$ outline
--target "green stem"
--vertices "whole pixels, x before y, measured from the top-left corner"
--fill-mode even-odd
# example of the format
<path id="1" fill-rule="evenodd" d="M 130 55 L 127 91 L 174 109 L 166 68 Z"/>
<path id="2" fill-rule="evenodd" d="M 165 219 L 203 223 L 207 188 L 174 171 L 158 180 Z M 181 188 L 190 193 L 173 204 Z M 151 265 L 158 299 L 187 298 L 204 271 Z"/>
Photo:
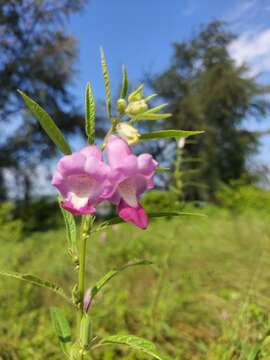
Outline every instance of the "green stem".
<path id="1" fill-rule="evenodd" d="M 85 290 L 85 283 L 86 261 L 86 250 L 87 240 L 89 239 L 90 235 L 91 225 L 92 221 L 91 217 L 85 216 L 83 216 L 82 219 L 80 232 L 79 243 L 79 271 L 78 284 L 79 296 L 80 300 L 78 313 L 77 316 L 77 322 L 78 340 L 80 340 L 80 326 L 82 318 L 84 314 L 84 306 L 83 302 Z M 82 354 L 80 358 L 82 360 L 84 359 L 84 355 Z"/>
<path id="2" fill-rule="evenodd" d="M 83 315 L 83 300 L 85 289 L 85 273 L 86 253 L 86 248 L 87 238 L 86 233 L 85 235 L 83 230 L 82 232 L 80 242 L 80 256 L 79 275 L 79 285 L 80 303 L 80 321 Z M 83 222 L 84 224 L 84 219 Z M 84 225 L 83 223 L 82 226 Z"/>

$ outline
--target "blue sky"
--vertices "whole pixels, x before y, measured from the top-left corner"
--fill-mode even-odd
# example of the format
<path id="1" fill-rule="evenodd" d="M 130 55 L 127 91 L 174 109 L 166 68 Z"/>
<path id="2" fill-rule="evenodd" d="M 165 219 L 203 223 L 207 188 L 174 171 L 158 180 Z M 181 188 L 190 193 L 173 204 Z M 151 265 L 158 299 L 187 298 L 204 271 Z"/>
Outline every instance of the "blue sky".
<path id="1" fill-rule="evenodd" d="M 232 55 L 238 63 L 245 61 L 250 64 L 252 74 L 259 74 L 262 82 L 270 82 L 270 0 L 229 0 L 225 1 L 217 0 L 139 0 L 135 1 L 121 0 L 108 1 L 102 0 L 90 0 L 85 10 L 77 15 L 71 17 L 67 30 L 78 39 L 79 58 L 76 64 L 77 72 L 73 86 L 73 92 L 79 104 L 83 101 L 84 88 L 87 81 L 91 81 L 97 99 L 103 98 L 104 94 L 99 58 L 99 47 L 103 46 L 109 67 L 113 91 L 117 91 L 120 80 L 122 63 L 127 66 L 130 79 L 135 82 L 143 78 L 146 72 L 159 73 L 169 65 L 172 52 L 172 43 L 190 38 L 192 34 L 199 26 L 217 18 L 227 21 L 232 29 L 239 34 L 239 38 L 230 49 Z M 269 164 L 269 140 L 264 137 L 260 160 Z M 270 126 L 270 119 L 259 125 L 260 128 L 266 128 Z M 258 125 L 249 122 L 248 126 L 253 128 Z"/>

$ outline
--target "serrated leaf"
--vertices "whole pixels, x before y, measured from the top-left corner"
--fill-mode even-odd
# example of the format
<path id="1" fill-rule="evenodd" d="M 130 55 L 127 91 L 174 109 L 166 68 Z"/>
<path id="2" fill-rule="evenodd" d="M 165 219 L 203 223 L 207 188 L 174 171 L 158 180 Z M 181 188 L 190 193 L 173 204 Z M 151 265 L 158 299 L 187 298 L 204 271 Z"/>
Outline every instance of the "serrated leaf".
<path id="1" fill-rule="evenodd" d="M 102 70 L 105 88 L 106 103 L 107 111 L 109 118 L 113 117 L 112 116 L 111 103 L 111 99 L 110 80 L 107 65 L 104 52 L 102 48 L 100 50 L 101 56 L 101 60 Z"/>
<path id="2" fill-rule="evenodd" d="M 146 260 L 140 260 L 132 262 L 131 262 L 119 268 L 111 270 L 100 279 L 95 286 L 91 288 L 91 302 L 94 298 L 107 283 L 115 276 L 119 273 L 130 267 L 146 265 L 150 265 L 154 263 L 151 262 Z"/>
<path id="3" fill-rule="evenodd" d="M 146 140 L 158 139 L 163 138 L 186 138 L 191 136 L 198 135 L 204 133 L 204 131 L 193 131 L 175 130 L 163 130 L 159 131 L 155 131 L 150 133 L 141 134 L 140 139 L 141 141 Z"/>
<path id="4" fill-rule="evenodd" d="M 37 119 L 42 127 L 49 137 L 60 150 L 65 154 L 71 154 L 71 150 L 69 145 L 66 141 L 62 133 L 48 113 L 37 103 L 28 96 L 22 91 L 18 90 L 19 93 L 22 97 L 26 105 L 32 113 Z"/>
<path id="5" fill-rule="evenodd" d="M 147 354 L 158 360 L 170 360 L 167 356 L 165 357 L 159 354 L 157 350 L 155 345 L 151 342 L 142 338 L 136 336 L 130 335 L 112 335 L 114 336 L 109 336 L 101 340 L 100 345 L 114 344 L 125 345 L 126 345 L 137 351 L 139 351 Z"/>
<path id="6" fill-rule="evenodd" d="M 86 89 L 85 100 L 85 109 L 86 107 L 85 116 L 85 129 L 89 144 L 94 144 L 95 142 L 95 102 L 92 90 L 90 83 L 87 83 Z"/>
<path id="7" fill-rule="evenodd" d="M 69 212 L 62 208 L 60 204 L 61 198 L 59 195 L 58 199 L 59 205 L 64 219 L 66 230 L 67 241 L 68 249 L 69 253 L 73 256 L 77 256 L 78 254 L 77 241 L 77 236 L 76 223 L 73 215 Z"/>
<path id="8" fill-rule="evenodd" d="M 60 343 L 62 349 L 65 354 L 68 355 L 72 343 L 71 332 L 69 324 L 62 309 L 56 307 L 52 307 L 50 310 L 51 318 L 55 333 L 57 336 Z"/>
<path id="9" fill-rule="evenodd" d="M 15 272 L 5 271 L 0 270 L 0 275 L 13 278 L 24 281 L 43 288 L 47 288 L 49 290 L 54 292 L 69 302 L 71 301 L 65 293 L 62 287 L 48 281 L 45 281 L 41 279 L 34 275 L 28 274 L 23 274 Z"/>
<path id="10" fill-rule="evenodd" d="M 127 94 L 128 88 L 128 79 L 127 72 L 125 66 L 123 66 L 122 75 L 122 85 L 121 89 L 120 98 L 121 98 L 125 99 Z"/>

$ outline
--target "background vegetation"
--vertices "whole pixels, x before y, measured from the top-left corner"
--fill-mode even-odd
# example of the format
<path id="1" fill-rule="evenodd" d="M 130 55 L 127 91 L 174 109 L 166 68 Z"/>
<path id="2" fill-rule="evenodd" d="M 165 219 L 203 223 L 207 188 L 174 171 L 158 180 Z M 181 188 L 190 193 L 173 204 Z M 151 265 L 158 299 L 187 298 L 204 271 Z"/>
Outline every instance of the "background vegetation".
<path id="1" fill-rule="evenodd" d="M 243 207 L 242 187 L 233 197 L 239 199 L 239 205 L 232 209 L 229 200 L 232 195 L 224 191 L 222 197 L 229 207 L 223 209 L 209 206 L 199 211 L 209 217 L 185 217 L 152 222 L 149 231 L 141 232 L 128 225 L 116 225 L 107 233 L 97 232 L 88 245 L 89 258 L 87 279 L 90 286 L 109 269 L 122 265 L 132 259 L 141 258 L 154 260 L 155 266 L 126 270 L 110 283 L 91 309 L 94 319 L 94 331 L 96 336 L 117 333 L 130 333 L 144 336 L 156 342 L 160 348 L 174 359 L 268 359 L 270 355 L 269 334 L 269 255 L 270 248 L 269 205 L 257 209 L 257 197 L 270 195 L 259 190 L 247 198 Z M 42 289 L 14 280 L 1 278 L 0 341 L 0 359 L 62 359 L 50 322 L 49 306 L 62 301 Z M 5 222 L 10 208 L 1 206 L 1 217 L 5 223 L 0 238 L 1 253 L 0 268 L 33 273 L 62 284 L 67 290 L 74 283 L 76 274 L 70 270 L 70 260 L 65 251 L 65 234 L 62 226 L 43 232 L 36 232 L 22 238 L 20 222 Z M 141 356 L 124 348 L 107 348 L 102 352 L 95 351 L 95 359 L 145 359 Z M 69 310 L 67 306 L 66 313 L 69 317 Z"/>

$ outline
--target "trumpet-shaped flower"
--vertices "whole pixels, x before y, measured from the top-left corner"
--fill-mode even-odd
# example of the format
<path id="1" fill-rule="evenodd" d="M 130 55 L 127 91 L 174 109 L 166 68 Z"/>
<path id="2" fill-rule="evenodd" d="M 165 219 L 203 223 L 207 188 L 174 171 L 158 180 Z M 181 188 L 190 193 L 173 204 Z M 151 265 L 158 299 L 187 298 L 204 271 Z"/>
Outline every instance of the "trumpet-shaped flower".
<path id="1" fill-rule="evenodd" d="M 114 190 L 112 194 L 106 198 L 117 205 L 118 205 L 118 215 L 125 221 L 130 222 L 143 229 L 145 229 L 148 225 L 148 218 L 146 212 L 140 204 L 139 201 L 140 196 L 147 190 L 153 188 L 153 177 L 157 163 L 150 154 L 142 154 L 138 156 L 135 156 L 126 141 L 116 136 L 111 136 L 106 146 L 109 164 L 111 171 L 109 176 L 114 186 Z"/>
<path id="2" fill-rule="evenodd" d="M 98 147 L 92 145 L 84 148 L 80 151 L 63 157 L 58 163 L 57 168 L 52 180 L 52 184 L 59 190 L 64 199 L 61 203 L 61 206 L 75 215 L 95 213 L 95 205 L 102 201 L 104 195 L 109 196 L 112 186 L 108 179 L 109 167 L 103 161 L 101 152 Z"/>

